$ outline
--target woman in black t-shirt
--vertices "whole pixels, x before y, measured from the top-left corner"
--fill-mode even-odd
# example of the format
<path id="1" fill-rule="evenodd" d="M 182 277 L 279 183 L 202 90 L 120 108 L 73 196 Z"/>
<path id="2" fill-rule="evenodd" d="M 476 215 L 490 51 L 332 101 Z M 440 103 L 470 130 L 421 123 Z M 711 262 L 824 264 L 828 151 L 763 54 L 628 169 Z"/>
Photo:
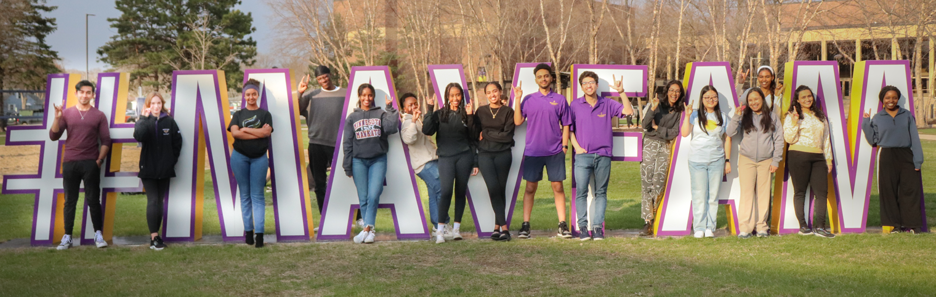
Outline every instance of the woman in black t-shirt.
<path id="1" fill-rule="evenodd" d="M 484 89 L 487 99 L 491 104 L 479 107 L 475 114 L 476 128 L 479 132 L 478 139 L 478 166 L 487 187 L 495 215 L 495 225 L 490 239 L 497 241 L 507 241 L 511 239 L 506 220 L 506 188 L 509 170 L 512 164 L 512 154 L 511 149 L 514 145 L 514 133 L 515 127 L 513 109 L 504 102 L 502 96 L 502 86 L 496 82 L 491 82 L 486 85 Z"/>
<path id="2" fill-rule="evenodd" d="M 266 175 L 269 163 L 267 155 L 269 144 L 269 137 L 273 131 L 271 114 L 267 111 L 260 108 L 258 104 L 260 83 L 252 78 L 243 86 L 243 93 L 245 101 L 244 108 L 234 113 L 228 128 L 235 140 L 233 144 L 234 149 L 230 159 L 231 169 L 236 179 L 240 194 L 246 242 L 249 246 L 256 244 L 257 248 L 263 247 L 263 240 L 265 209 L 264 187 L 266 183 Z"/>

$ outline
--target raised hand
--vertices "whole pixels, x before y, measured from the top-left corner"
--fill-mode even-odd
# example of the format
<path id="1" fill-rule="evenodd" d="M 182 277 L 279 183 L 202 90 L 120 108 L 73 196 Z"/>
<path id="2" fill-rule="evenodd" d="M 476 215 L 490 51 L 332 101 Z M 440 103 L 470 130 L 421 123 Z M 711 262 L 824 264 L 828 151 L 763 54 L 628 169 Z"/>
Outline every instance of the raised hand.
<path id="1" fill-rule="evenodd" d="M 774 92 L 776 97 L 778 94 L 782 94 L 784 89 L 784 85 L 782 83 L 778 82 L 776 88 Z"/>
<path id="2" fill-rule="evenodd" d="M 659 105 L 660 102 L 659 97 L 658 95 L 655 95 L 653 99 L 651 101 L 651 109 L 655 111 Z"/>
<path id="3" fill-rule="evenodd" d="M 307 74 L 300 82 L 297 87 L 297 90 L 300 95 L 304 93 L 308 88 L 308 83 L 311 78 L 309 74 Z"/>
<path id="4" fill-rule="evenodd" d="M 413 122 L 421 120 L 421 113 L 422 115 L 421 109 L 417 108 L 415 109 L 413 116 Z"/>
<path id="5" fill-rule="evenodd" d="M 514 97 L 515 102 L 519 102 L 522 97 L 523 93 L 522 88 L 522 81 L 518 81 L 517 86 L 513 87 Z"/>
<path id="6" fill-rule="evenodd" d="M 741 107 L 736 109 L 736 114 L 738 115 L 742 115 L 745 109 L 746 109 L 746 105 L 742 105 Z"/>
<path id="7" fill-rule="evenodd" d="M 692 107 L 694 104 L 694 100 L 692 101 L 690 101 L 690 103 L 686 105 L 686 107 L 683 112 L 684 118 L 688 119 L 690 116 L 692 111 Z"/>
<path id="8" fill-rule="evenodd" d="M 743 70 L 739 71 L 737 76 L 736 78 L 736 82 L 742 82 L 746 80 L 749 75 L 751 71 L 751 69 L 746 70 L 748 71 Z"/>
<path id="9" fill-rule="evenodd" d="M 54 115 L 56 119 L 62 117 L 63 113 L 63 109 L 62 105 L 57 105 L 53 104 L 54 111 Z"/>
<path id="10" fill-rule="evenodd" d="M 870 118 L 872 116 L 870 115 L 871 109 L 870 109 L 862 115 L 864 116 L 862 117 L 866 118 Z"/>
<path id="11" fill-rule="evenodd" d="M 790 112 L 789 110 L 788 113 L 788 117 L 792 117 L 792 120 L 798 121 L 799 119 L 799 114 L 797 111 L 795 105 Z"/>
<path id="12" fill-rule="evenodd" d="M 151 109 L 149 108 L 142 108 L 141 113 L 141 117 L 148 117 L 151 113 Z"/>
<path id="13" fill-rule="evenodd" d="M 390 107 L 392 107 L 393 100 L 388 96 L 385 95 L 385 106 L 389 108 Z"/>
<path id="14" fill-rule="evenodd" d="M 437 95 L 435 94 L 433 94 L 430 100 L 427 100 L 426 103 L 429 106 L 434 106 L 436 104 L 437 100 Z"/>
<path id="15" fill-rule="evenodd" d="M 472 102 L 473 103 L 464 104 L 467 115 L 473 115 L 474 109 L 474 103 Z"/>
<path id="16" fill-rule="evenodd" d="M 613 86 L 612 84 L 611 87 L 613 89 L 624 97 L 623 80 L 623 76 L 622 74 L 621 80 L 617 80 L 615 75 L 612 75 Z"/>

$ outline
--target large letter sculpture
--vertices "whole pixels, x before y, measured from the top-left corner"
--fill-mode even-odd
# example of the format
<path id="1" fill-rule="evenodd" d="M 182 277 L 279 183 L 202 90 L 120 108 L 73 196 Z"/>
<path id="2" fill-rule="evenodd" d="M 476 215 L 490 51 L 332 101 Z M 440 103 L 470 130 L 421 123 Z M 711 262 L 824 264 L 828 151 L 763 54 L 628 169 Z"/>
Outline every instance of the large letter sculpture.
<path id="1" fill-rule="evenodd" d="M 667 186 L 663 194 L 664 198 L 657 211 L 654 229 L 657 236 L 682 236 L 691 234 L 692 213 L 691 208 L 691 192 L 688 165 L 688 155 L 692 153 L 689 143 L 690 138 L 676 137 L 670 164 Z M 695 102 L 691 109 L 687 108 L 688 113 L 701 106 L 700 91 L 705 85 L 713 85 L 719 92 L 719 105 L 723 114 L 732 115 L 738 103 L 730 66 L 728 62 L 697 62 L 687 64 L 685 84 L 686 84 L 686 102 Z M 720 204 L 727 204 L 726 210 L 730 234 L 737 234 L 737 227 L 736 202 L 740 195 L 740 185 L 736 182 L 738 175 L 736 162 L 731 162 L 732 172 L 726 175 L 721 185 L 718 196 Z M 731 160 L 737 160 L 739 139 L 732 139 Z"/>
<path id="2" fill-rule="evenodd" d="M 59 141 L 50 141 L 48 132 L 54 119 L 53 105 L 73 106 L 77 103 L 72 86 L 80 80 L 80 75 L 52 74 L 48 76 L 45 102 L 46 112 L 41 126 L 10 127 L 6 137 L 6 145 L 40 145 L 40 161 L 37 175 L 5 175 L 3 181 L 3 194 L 33 194 L 35 199 L 32 228 L 30 240 L 33 246 L 57 244 L 64 233 L 64 199 L 61 166 L 63 154 L 64 138 Z M 111 154 L 101 172 L 102 202 L 104 224 L 102 232 L 106 241 L 111 242 L 113 232 L 116 196 L 119 191 L 140 191 L 142 187 L 135 173 L 118 173 L 120 166 L 121 143 L 134 141 L 132 137 L 133 126 L 125 123 L 125 111 L 129 75 L 122 73 L 103 73 L 98 75 L 97 92 L 94 105 L 107 116 L 111 136 L 114 142 L 111 149 Z M 82 212 L 83 222 L 80 228 L 81 236 L 79 241 L 81 245 L 93 244 L 94 229 L 88 222 L 90 218 L 86 202 Z M 67 131 L 64 137 L 69 137 Z"/>
<path id="3" fill-rule="evenodd" d="M 569 98 L 570 101 L 583 96 L 585 92 L 580 88 L 578 83 L 579 75 L 586 71 L 595 72 L 599 78 L 597 92 L 602 96 L 622 96 L 610 90 L 610 84 L 613 84 L 612 77 L 620 77 L 623 81 L 626 96 L 633 97 L 642 97 L 647 95 L 647 78 L 648 66 L 619 65 L 572 65 L 572 85 L 574 98 Z M 642 162 L 642 132 L 613 132 L 613 140 L 612 161 Z M 576 204 L 574 198 L 578 186 L 575 181 L 575 170 L 571 170 L 572 187 L 571 192 L 572 201 L 570 209 L 573 235 L 578 235 L 579 226 L 577 224 Z M 588 210 L 589 230 L 593 230 L 591 204 L 594 198 L 594 184 L 589 184 Z M 575 165 L 573 157 L 572 162 L 572 169 Z M 631 102 L 622 102 L 627 105 Z"/>
<path id="4" fill-rule="evenodd" d="M 838 64 L 833 61 L 796 61 L 785 64 L 787 70 L 784 81 L 788 81 L 784 98 L 784 112 L 796 95 L 791 90 L 801 85 L 810 86 L 821 103 L 829 122 L 833 155 L 833 170 L 829 178 L 828 216 L 833 233 L 860 233 L 865 231 L 871 191 L 877 156 L 877 147 L 871 147 L 865 139 L 861 127 L 863 113 L 870 109 L 873 115 L 881 108 L 878 95 L 883 86 L 892 85 L 900 89 L 903 95 L 898 104 L 912 111 L 913 101 L 909 61 L 862 61 L 856 64 L 851 95 L 850 106 L 846 109 L 840 82 Z M 783 179 L 778 178 L 775 182 L 774 207 L 772 226 L 781 234 L 797 232 L 799 227 L 792 201 L 793 187 L 789 179 L 789 172 L 784 170 Z M 921 191 L 921 209 L 925 225 L 925 210 Z M 806 213 L 810 213 L 812 203 L 805 203 Z"/>
<path id="5" fill-rule="evenodd" d="M 288 69 L 249 69 L 245 71 L 244 83 L 249 79 L 255 79 L 261 83 L 258 105 L 272 114 L 275 132 L 270 136 L 269 158 L 272 186 L 272 195 L 277 236 L 277 242 L 292 241 L 308 241 L 312 235 L 309 231 L 309 226 L 313 226 L 306 173 L 304 169 L 305 157 L 302 146 L 301 124 L 298 118 L 298 101 L 292 100 L 291 91 L 290 74 Z"/>
<path id="6" fill-rule="evenodd" d="M 387 159 L 387 170 L 384 190 L 380 198 L 379 208 L 389 208 L 393 216 L 397 239 L 427 239 L 429 234 L 414 173 L 410 166 L 408 150 L 398 133 L 388 136 L 389 147 Z M 359 208 L 359 202 L 355 185 L 352 178 L 346 176 L 341 164 L 344 157 L 342 142 L 343 129 L 354 129 L 346 126 L 342 119 L 332 165 L 320 226 L 318 240 L 349 240 L 351 236 L 351 221 L 355 210 Z M 343 115 L 347 116 L 352 113 L 358 102 L 357 88 L 364 83 L 371 83 L 377 91 L 374 101 L 375 105 L 385 108 L 385 97 L 394 98 L 394 106 L 399 106 L 395 99 L 396 94 L 388 66 L 369 66 L 365 67 L 352 67 Z"/>

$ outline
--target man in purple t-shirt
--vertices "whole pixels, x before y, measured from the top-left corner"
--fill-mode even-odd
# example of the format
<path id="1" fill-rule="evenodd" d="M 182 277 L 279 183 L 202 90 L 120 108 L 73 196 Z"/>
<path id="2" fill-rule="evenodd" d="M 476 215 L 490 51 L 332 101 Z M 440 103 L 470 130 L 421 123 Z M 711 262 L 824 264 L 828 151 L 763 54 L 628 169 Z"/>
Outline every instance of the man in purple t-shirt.
<path id="1" fill-rule="evenodd" d="M 520 85 L 514 88 L 515 98 L 523 98 L 522 102 L 518 103 L 514 115 L 514 123 L 518 126 L 528 120 L 523 166 L 523 178 L 526 182 L 523 203 L 523 212 L 524 220 L 518 238 L 530 238 L 530 219 L 536 190 L 543 175 L 543 170 L 545 166 L 554 194 L 555 204 L 559 221 L 558 232 L 557 236 L 564 238 L 572 238 L 571 233 L 565 219 L 565 195 L 562 183 L 566 176 L 565 167 L 565 155 L 568 149 L 569 129 L 571 117 L 565 97 L 552 91 L 553 76 L 551 67 L 546 64 L 539 64 L 533 69 L 540 91 L 523 97 Z"/>
<path id="2" fill-rule="evenodd" d="M 111 142 L 108 123 L 104 113 L 92 106 L 91 102 L 95 94 L 94 85 L 85 79 L 75 85 L 77 101 L 76 106 L 63 110 L 62 106 L 54 106 L 54 119 L 49 133 L 51 140 L 56 141 L 60 139 L 67 130 L 68 134 L 65 144 L 62 168 L 63 184 L 65 197 L 64 214 L 65 233 L 57 249 L 62 250 L 68 249 L 72 242 L 71 238 L 80 186 L 84 181 L 85 196 L 88 206 L 95 234 L 94 240 L 97 247 L 102 248 L 108 246 L 102 235 L 103 220 L 101 212 L 100 193 L 100 168 L 109 150 Z"/>
<path id="3" fill-rule="evenodd" d="M 577 224 L 580 231 L 580 240 L 586 240 L 591 239 L 600 240 L 604 239 L 602 227 L 607 200 L 607 191 L 610 175 L 613 140 L 612 123 L 618 119 L 634 114 L 630 104 L 624 104 L 613 100 L 597 95 L 598 77 L 596 73 L 589 71 L 584 71 L 578 79 L 585 96 L 575 99 L 570 105 L 572 118 L 571 133 L 571 141 L 575 151 L 574 156 L 575 160 L 573 171 L 576 184 L 575 203 L 577 215 Z M 587 202 L 589 185 L 593 189 L 595 198 L 592 204 L 592 233 L 589 237 Z M 627 98 L 623 89 L 623 76 L 620 82 L 612 77 L 613 83 L 610 87 L 620 94 L 622 98 Z"/>

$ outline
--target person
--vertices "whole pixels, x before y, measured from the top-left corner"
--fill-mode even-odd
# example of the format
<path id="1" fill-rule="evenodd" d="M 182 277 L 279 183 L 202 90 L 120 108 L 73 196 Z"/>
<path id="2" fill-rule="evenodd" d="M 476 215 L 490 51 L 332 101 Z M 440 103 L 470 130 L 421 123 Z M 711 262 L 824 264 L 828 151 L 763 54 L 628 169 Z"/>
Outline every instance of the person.
<path id="1" fill-rule="evenodd" d="M 607 191 L 610 178 L 613 138 L 612 123 L 618 119 L 633 114 L 633 109 L 629 103 L 625 104 L 600 96 L 597 92 L 598 78 L 597 74 L 591 71 L 586 71 L 579 75 L 579 81 L 585 96 L 575 99 L 570 105 L 570 111 L 572 119 L 572 124 L 570 128 L 570 139 L 575 150 L 574 177 L 577 185 L 576 190 L 575 203 L 577 215 L 577 224 L 580 231 L 580 240 L 604 240 L 603 226 L 605 209 L 607 204 Z M 593 227 L 590 234 L 588 215 L 588 201 L 589 185 L 593 189 L 594 197 L 592 204 L 592 222 Z M 623 88 L 623 75 L 620 82 L 612 75 L 614 84 L 610 87 L 621 95 L 625 102 L 628 101 Z"/>
<path id="2" fill-rule="evenodd" d="M 565 166 L 565 155 L 568 151 L 569 127 L 571 120 L 568 104 L 564 96 L 554 92 L 551 86 L 554 79 L 551 66 L 542 62 L 534 68 L 534 74 L 540 91 L 523 97 L 521 82 L 513 89 L 515 98 L 524 98 L 515 102 L 517 111 L 514 115 L 514 122 L 517 127 L 528 120 L 524 154 L 523 177 L 526 182 L 523 203 L 523 222 L 517 238 L 524 239 L 530 238 L 530 220 L 536 191 L 545 166 L 552 189 L 559 221 L 557 236 L 564 238 L 571 238 L 572 236 L 565 218 L 565 193 L 563 187 L 563 182 L 566 177 Z"/>
<path id="3" fill-rule="evenodd" d="M 727 114 L 723 113 L 720 108 L 718 91 L 712 86 L 708 85 L 700 89 L 702 106 L 695 112 L 686 112 L 681 128 L 681 137 L 687 137 L 691 135 L 690 144 L 691 153 L 688 159 L 688 164 L 690 176 L 693 216 L 694 238 L 713 238 L 716 227 L 719 189 L 724 175 L 731 172 L 730 160 L 731 138 L 726 136 L 725 130 L 728 120 Z"/>
<path id="4" fill-rule="evenodd" d="M 311 75 L 307 74 L 297 86 L 297 90 L 300 95 L 299 101 L 300 113 L 306 120 L 309 141 L 308 148 L 309 163 L 306 168 L 310 175 L 309 188 L 314 191 L 319 211 L 322 210 L 327 188 L 327 170 L 331 165 L 334 154 L 338 131 L 342 118 L 342 112 L 345 102 L 345 95 L 340 86 L 334 84 L 331 78 L 331 73 L 328 67 L 321 65 L 314 69 L 315 79 L 321 88 L 306 93 Z M 356 220 L 360 226 L 363 222 L 358 211 Z"/>
<path id="5" fill-rule="evenodd" d="M 764 95 L 764 101 L 771 110 L 776 112 L 778 117 L 780 116 L 780 109 L 784 84 L 777 82 L 776 75 L 774 69 L 766 64 L 758 68 L 756 72 L 757 78 L 757 86 L 747 89 L 740 98 L 741 100 L 740 105 L 747 105 L 746 100 L 748 97 L 748 93 L 755 89 L 759 89 Z M 751 71 L 749 70 L 745 72 L 739 72 L 739 81 L 744 81 Z"/>
<path id="6" fill-rule="evenodd" d="M 410 164 L 416 174 L 425 182 L 428 194 L 428 200 L 430 216 L 430 221 L 432 225 L 432 235 L 437 232 L 436 227 L 439 222 L 437 212 L 441 191 L 441 187 L 439 177 L 437 149 L 436 145 L 429 137 L 422 133 L 423 125 L 420 107 L 416 95 L 412 93 L 405 93 L 399 98 L 403 105 L 403 121 L 400 133 L 403 141 L 408 146 L 410 159 Z M 432 99 L 434 103 L 436 99 L 434 95 Z M 442 223 L 449 224 L 448 220 Z"/>
<path id="7" fill-rule="evenodd" d="M 469 175 L 478 175 L 478 159 L 476 153 L 476 143 L 472 131 L 474 124 L 473 107 L 465 103 L 462 87 L 459 83 L 451 83 L 446 86 L 444 93 L 446 100 L 444 108 L 426 115 L 422 131 L 426 135 L 436 135 L 437 151 L 439 158 L 438 168 L 441 187 L 441 193 L 440 204 L 437 209 L 439 221 L 436 234 L 436 243 L 445 243 L 445 237 L 442 230 L 449 230 L 453 240 L 462 240 L 459 229 L 466 204 L 467 187 Z M 448 211 L 451 204 L 453 189 L 455 198 L 455 214 L 453 227 L 442 222 L 449 219 Z M 426 103 L 431 110 L 435 103 L 431 101 Z"/>
<path id="8" fill-rule="evenodd" d="M 512 108 L 506 105 L 502 98 L 502 86 L 496 82 L 490 82 L 484 87 L 485 94 L 490 104 L 479 107 L 475 115 L 476 128 L 479 132 L 478 139 L 478 166 L 487 187 L 495 217 L 494 229 L 491 235 L 491 239 L 497 241 L 510 241 L 511 237 L 506 221 L 507 185 L 509 170 L 512 164 L 512 156 L 511 149 L 514 145 L 514 112 Z"/>
<path id="9" fill-rule="evenodd" d="M 376 89 L 371 85 L 366 83 L 359 86 L 357 90 L 358 98 L 357 107 L 346 118 L 343 140 L 343 168 L 347 176 L 353 179 L 359 200 L 360 209 L 365 226 L 361 232 L 352 239 L 356 243 L 373 243 L 375 239 L 375 226 L 376 214 L 385 181 L 387 168 L 387 154 L 389 147 L 388 136 L 398 132 L 399 120 L 400 116 L 394 107 L 392 99 L 386 97 L 386 112 L 374 104 Z"/>
<path id="10" fill-rule="evenodd" d="M 795 213 L 800 225 L 799 234 L 804 235 L 814 234 L 821 237 L 834 238 L 834 234 L 827 230 L 827 212 L 828 174 L 831 174 L 833 158 L 828 123 L 820 105 L 820 98 L 816 98 L 809 87 L 802 85 L 795 90 L 796 100 L 792 102 L 787 114 L 787 118 L 783 125 L 783 137 L 789 145 L 786 161 L 794 189 L 794 203 Z M 804 211 L 804 206 L 807 186 L 810 186 L 815 195 L 813 221 L 813 229 L 808 225 Z"/>
<path id="11" fill-rule="evenodd" d="M 783 157 L 784 141 L 779 118 L 766 102 L 762 89 L 752 88 L 747 93 L 746 104 L 737 109 L 727 128 L 727 137 L 734 137 L 740 133 L 742 137 L 739 147 L 738 173 L 739 171 L 741 195 L 737 211 L 739 219 L 739 238 L 750 238 L 755 230 L 757 237 L 769 237 L 767 218 L 770 200 L 771 174 L 776 172 Z"/>
<path id="12" fill-rule="evenodd" d="M 879 99 L 884 108 L 872 117 L 869 111 L 865 113 L 862 122 L 862 130 L 868 143 L 873 146 L 881 147 L 880 154 L 878 179 L 880 196 L 881 225 L 892 228 L 892 234 L 904 231 L 915 234 L 920 232 L 923 225 L 920 207 L 921 168 L 924 158 L 915 120 L 911 112 L 897 105 L 902 93 L 896 87 L 888 85 L 879 92 Z"/>
<path id="13" fill-rule="evenodd" d="M 246 103 L 243 108 L 234 113 L 228 128 L 234 138 L 233 151 L 230 159 L 231 169 L 236 180 L 240 193 L 242 213 L 245 233 L 245 243 L 260 248 L 264 246 L 265 200 L 264 189 L 269 162 L 267 154 L 269 143 L 269 139 L 273 131 L 272 115 L 258 105 L 260 82 L 251 78 L 243 87 L 243 92 Z"/>
<path id="14" fill-rule="evenodd" d="M 146 191 L 147 200 L 146 219 L 149 230 L 151 234 L 150 249 L 161 250 L 166 247 L 158 233 L 163 220 L 163 199 L 167 197 L 171 178 L 176 176 L 174 168 L 182 149 L 182 138 L 180 130 L 173 118 L 169 116 L 162 94 L 153 91 L 146 99 L 139 119 L 134 125 L 134 137 L 142 146 L 140 156 L 138 176 Z"/>
<path id="15" fill-rule="evenodd" d="M 659 196 L 666 186 L 669 170 L 669 164 L 671 153 L 671 141 L 679 135 L 679 123 L 686 106 L 684 99 L 685 93 L 681 82 L 677 80 L 667 82 L 665 99 L 661 102 L 657 96 L 651 101 L 646 110 L 641 125 L 644 130 L 643 135 L 642 160 L 640 165 L 641 179 L 641 217 L 645 222 L 639 236 L 651 236 Z"/>
<path id="16" fill-rule="evenodd" d="M 101 167 L 112 143 L 109 132 L 108 121 L 104 113 L 92 106 L 91 102 L 95 94 L 95 86 L 87 80 L 82 80 L 75 85 L 77 104 L 70 108 L 65 109 L 61 106 L 53 105 L 54 111 L 54 119 L 49 134 L 51 141 L 58 141 L 67 130 L 68 136 L 65 142 L 62 169 L 63 188 L 65 197 L 64 210 L 64 235 L 57 250 L 65 250 L 71 247 L 76 207 L 81 184 L 84 183 L 84 196 L 88 206 L 93 228 L 95 230 L 94 241 L 97 248 L 103 248 L 108 246 L 102 235 L 103 222 L 100 199 L 101 194 L 100 183 L 100 173 Z"/>

